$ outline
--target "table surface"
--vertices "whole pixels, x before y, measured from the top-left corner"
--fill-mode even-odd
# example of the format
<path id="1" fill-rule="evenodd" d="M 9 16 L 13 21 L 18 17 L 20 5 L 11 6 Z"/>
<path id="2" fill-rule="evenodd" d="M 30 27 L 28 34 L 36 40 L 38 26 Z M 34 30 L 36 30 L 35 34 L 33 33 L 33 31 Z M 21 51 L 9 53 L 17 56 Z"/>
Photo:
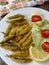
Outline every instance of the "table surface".
<path id="1" fill-rule="evenodd" d="M 34 6 L 35 7 L 41 8 L 49 11 L 49 1 L 45 2 L 44 4 L 40 5 Z M 4 61 L 0 58 L 0 65 L 7 65 Z"/>

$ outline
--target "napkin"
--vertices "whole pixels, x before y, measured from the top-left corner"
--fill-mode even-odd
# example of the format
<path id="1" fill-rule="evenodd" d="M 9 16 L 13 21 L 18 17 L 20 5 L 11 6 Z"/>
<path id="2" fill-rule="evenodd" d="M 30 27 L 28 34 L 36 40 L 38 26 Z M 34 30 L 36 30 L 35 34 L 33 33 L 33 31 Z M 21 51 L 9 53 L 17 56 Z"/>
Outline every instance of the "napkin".
<path id="1" fill-rule="evenodd" d="M 37 5 L 41 5 L 42 4 L 46 1 L 49 1 L 47 0 L 0 0 L 0 17 L 6 16 L 5 15 L 13 10 L 24 7 L 34 6 Z"/>

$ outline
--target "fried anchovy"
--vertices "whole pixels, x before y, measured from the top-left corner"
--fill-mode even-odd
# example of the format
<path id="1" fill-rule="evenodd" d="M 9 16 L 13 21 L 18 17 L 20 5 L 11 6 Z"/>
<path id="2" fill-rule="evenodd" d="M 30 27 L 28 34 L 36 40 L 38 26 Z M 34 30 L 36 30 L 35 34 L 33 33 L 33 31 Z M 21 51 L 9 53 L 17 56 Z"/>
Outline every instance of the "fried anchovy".
<path id="1" fill-rule="evenodd" d="M 23 47 L 22 45 L 21 50 L 25 50 L 29 48 L 31 47 L 29 46 L 33 46 L 33 43 L 31 41 L 29 44 Z"/>
<path id="2" fill-rule="evenodd" d="M 8 50 L 15 51 L 19 48 L 15 46 L 13 46 L 4 45 L 2 46 L 1 47 Z"/>
<path id="3" fill-rule="evenodd" d="M 18 26 L 19 25 L 20 26 L 28 23 L 27 22 L 26 20 L 22 21 L 21 23 L 19 22 L 14 23 L 13 21 L 13 24 Z"/>
<path id="4" fill-rule="evenodd" d="M 15 35 L 17 30 L 19 27 L 18 25 L 17 27 L 10 32 L 9 35 Z"/>
<path id="5" fill-rule="evenodd" d="M 21 32 L 23 30 L 29 25 L 27 24 L 21 26 L 16 30 L 16 34 Z"/>
<path id="6" fill-rule="evenodd" d="M 10 40 L 12 39 L 10 38 L 13 38 L 15 34 L 18 27 L 16 27 L 14 31 L 13 29 L 9 34 L 9 35 L 4 38 L 3 41 L 0 42 L 0 44 L 4 43 Z"/>
<path id="7" fill-rule="evenodd" d="M 8 35 L 11 30 L 13 27 L 13 25 L 11 24 L 9 24 L 6 30 L 5 35 Z"/>
<path id="8" fill-rule="evenodd" d="M 22 47 L 26 46 L 27 45 L 34 40 L 32 38 L 32 33 L 28 38 L 22 45 Z"/>
<path id="9" fill-rule="evenodd" d="M 31 30 L 31 28 L 32 27 L 28 26 L 26 28 L 25 27 L 23 31 L 22 29 L 22 31 L 18 33 L 16 31 L 16 34 L 21 35 L 23 35 L 27 33 L 27 32 Z"/>
<path id="10" fill-rule="evenodd" d="M 28 38 L 31 33 L 30 31 L 27 33 L 25 34 L 27 35 L 23 35 L 25 36 L 21 39 L 20 39 L 19 43 L 21 43 L 21 44 Z"/>
<path id="11" fill-rule="evenodd" d="M 21 22 L 25 20 L 24 17 L 17 17 L 19 18 L 9 19 L 6 21 L 10 23 L 15 22 L 16 23 L 17 22 Z"/>
<path id="12" fill-rule="evenodd" d="M 18 14 L 8 17 L 8 19 L 12 19 L 20 17 L 24 17 L 25 16 L 21 14 Z"/>
<path id="13" fill-rule="evenodd" d="M 27 62 L 31 62 L 33 60 L 31 58 L 27 57 L 10 57 L 13 61 L 23 63 Z"/>
<path id="14" fill-rule="evenodd" d="M 14 57 L 13 56 L 23 57 L 27 57 L 29 54 L 29 49 L 23 50 L 25 51 L 21 50 L 17 49 L 19 50 L 17 50 L 10 55 L 10 56 Z"/>
<path id="15" fill-rule="evenodd" d="M 15 38 L 11 39 L 14 40 L 12 41 L 19 42 L 22 37 L 23 39 L 23 36 L 17 36 L 16 34 Z"/>
<path id="16" fill-rule="evenodd" d="M 8 41 L 15 36 L 13 35 L 9 35 L 7 36 L 3 39 L 4 40 L 0 42 L 0 44 L 6 43 Z"/>

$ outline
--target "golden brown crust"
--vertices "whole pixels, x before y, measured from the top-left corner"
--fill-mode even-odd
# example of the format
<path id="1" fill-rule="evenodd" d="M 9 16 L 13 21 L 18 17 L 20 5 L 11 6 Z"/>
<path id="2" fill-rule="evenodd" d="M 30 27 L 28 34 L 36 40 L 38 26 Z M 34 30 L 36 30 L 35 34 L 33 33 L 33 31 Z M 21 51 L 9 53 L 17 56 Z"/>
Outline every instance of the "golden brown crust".
<path id="1" fill-rule="evenodd" d="M 32 47 L 32 40 L 33 42 L 32 37 L 31 27 L 27 22 L 27 21 L 23 15 L 19 14 L 9 17 L 7 21 L 9 22 L 9 25 L 6 30 L 5 34 L 6 34 L 4 38 L 0 43 L 0 47 L 5 48 L 5 49 L 13 51 L 14 52 L 10 55 L 7 56 L 13 60 L 13 61 L 23 63 L 27 62 L 31 62 L 33 60 L 30 58 L 29 49 L 31 45 Z"/>

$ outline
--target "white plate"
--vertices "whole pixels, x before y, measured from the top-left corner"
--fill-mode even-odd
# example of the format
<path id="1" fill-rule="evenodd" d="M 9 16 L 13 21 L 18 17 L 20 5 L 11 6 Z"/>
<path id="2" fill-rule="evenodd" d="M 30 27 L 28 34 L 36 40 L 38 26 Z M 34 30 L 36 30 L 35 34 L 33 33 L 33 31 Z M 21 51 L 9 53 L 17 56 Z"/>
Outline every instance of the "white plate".
<path id="1" fill-rule="evenodd" d="M 29 17 L 32 16 L 34 11 L 36 11 L 42 13 L 47 20 L 49 20 L 49 12 L 42 9 L 36 8 L 26 7 L 28 8 L 24 8 L 18 9 L 14 11 L 13 11 L 7 15 L 1 20 L 0 25 L 0 32 L 4 32 L 8 24 L 6 23 L 7 17 L 12 16 L 12 15 L 20 13 L 24 15 Z M 2 48 L 0 48 L 0 57 L 9 65 L 49 65 L 49 60 L 43 63 L 39 63 L 34 61 L 30 63 L 25 63 L 25 64 L 13 62 L 10 58 L 6 57 L 6 55 L 11 53 L 11 51 L 6 50 Z M 3 34 L 0 33 L 0 42 L 3 38 Z"/>

